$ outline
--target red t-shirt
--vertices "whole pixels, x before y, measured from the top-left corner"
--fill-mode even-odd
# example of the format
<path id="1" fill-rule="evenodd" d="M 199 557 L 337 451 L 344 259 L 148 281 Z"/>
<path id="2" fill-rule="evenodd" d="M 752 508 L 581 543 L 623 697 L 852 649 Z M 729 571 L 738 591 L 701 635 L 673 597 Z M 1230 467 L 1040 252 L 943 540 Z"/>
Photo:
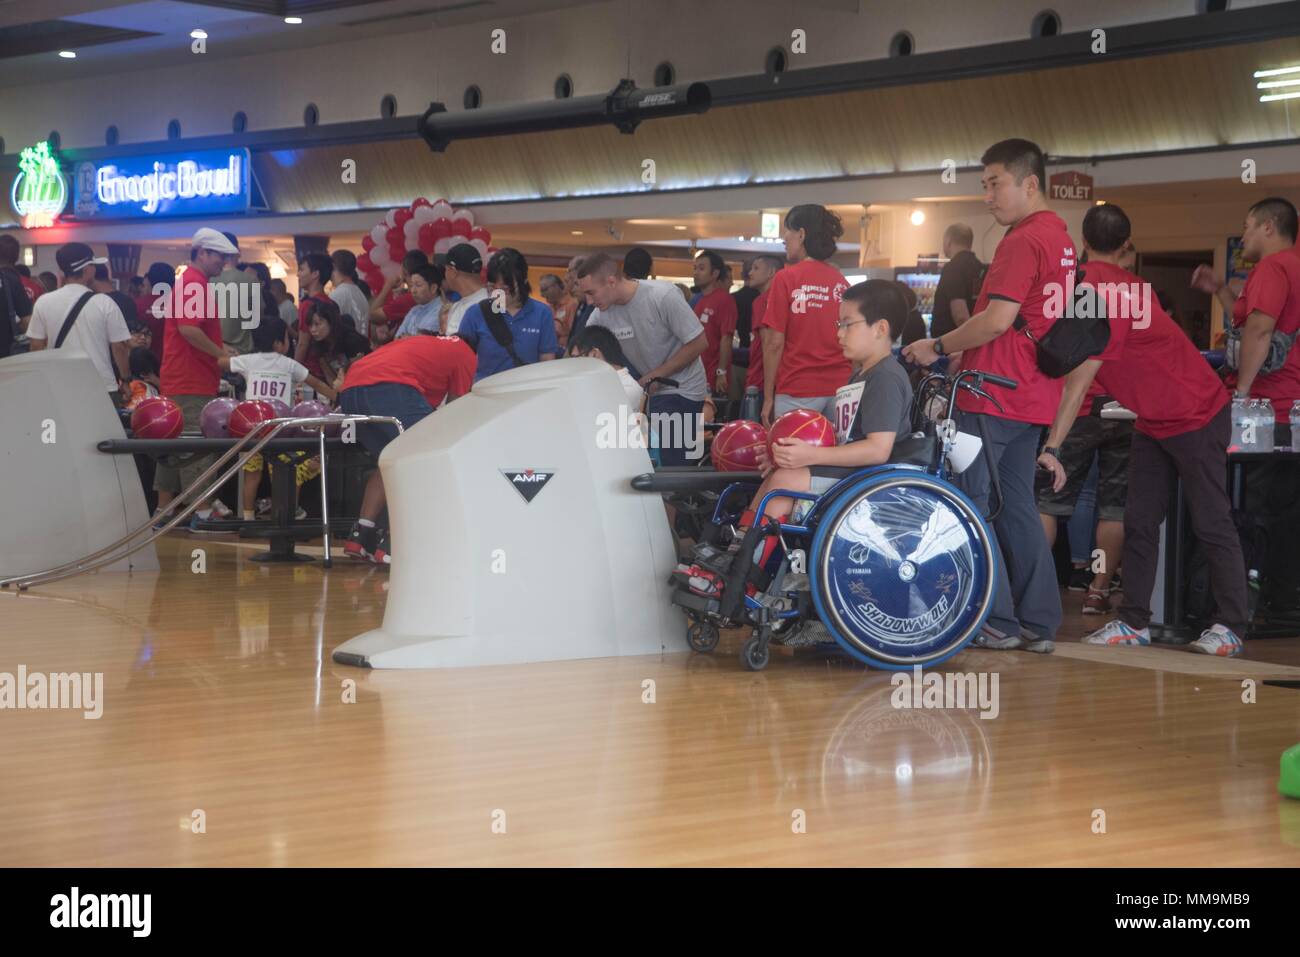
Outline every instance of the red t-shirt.
<path id="1" fill-rule="evenodd" d="M 165 322 L 164 360 L 160 380 L 162 394 L 166 396 L 187 395 L 215 396 L 219 390 L 220 372 L 216 358 L 197 349 L 180 334 L 180 326 L 196 326 L 217 348 L 221 348 L 222 340 L 220 318 L 214 313 L 208 316 L 208 278 L 192 264 L 182 274 L 176 288 L 179 294 L 170 297 L 169 308 L 172 314 Z M 201 313 L 199 317 L 192 316 L 195 311 Z"/>
<path id="2" fill-rule="evenodd" d="M 1046 335 L 1056 320 L 1044 317 L 1044 306 L 1052 296 L 1065 303 L 1068 276 L 1075 271 L 1075 250 L 1063 219 L 1048 209 L 1027 216 L 1008 230 L 1000 241 L 986 275 L 972 315 L 984 310 L 992 298 L 1019 304 L 1019 313 L 1035 337 Z M 1022 332 L 1010 327 L 994 340 L 962 353 L 961 368 L 990 372 L 1016 380 L 1019 387 L 1013 390 L 994 387 L 992 392 L 1006 411 L 1002 413 L 990 403 L 962 390 L 958 402 L 960 409 L 1043 426 L 1052 423 L 1061 399 L 1064 379 L 1051 379 L 1037 367 L 1035 344 Z"/>
<path id="3" fill-rule="evenodd" d="M 44 294 L 46 290 L 44 286 L 34 279 L 20 274 L 20 281 L 30 300 L 34 303 L 40 295 Z"/>
<path id="4" fill-rule="evenodd" d="M 752 307 L 751 339 L 749 357 L 749 364 L 746 379 L 746 387 L 757 387 L 761 395 L 764 388 L 763 367 L 763 352 L 761 335 L 759 331 L 764 324 L 764 318 L 769 296 L 768 292 L 764 291 L 755 300 Z"/>
<path id="5" fill-rule="evenodd" d="M 437 408 L 450 391 L 458 396 L 467 393 L 473 384 L 478 357 L 463 340 L 455 336 L 412 335 L 398 339 L 353 362 L 346 373 L 343 389 L 386 383 L 409 385 L 421 392 L 432 407 Z"/>
<path id="6" fill-rule="evenodd" d="M 701 358 L 704 365 L 710 389 L 714 388 L 720 355 L 720 345 L 724 337 L 730 338 L 734 335 L 738 320 L 738 313 L 734 299 L 728 290 L 719 286 L 707 295 L 701 296 L 694 306 L 694 311 L 703 326 L 707 340 L 707 347 Z M 726 370 L 729 382 L 730 370 Z"/>
<path id="7" fill-rule="evenodd" d="M 838 340 L 839 307 L 848 285 L 840 271 L 818 260 L 806 259 L 777 273 L 770 286 L 764 326 L 785 334 L 784 352 L 775 380 L 775 393 L 799 397 L 833 396 L 851 375 L 851 365 L 844 356 Z"/>
<path id="8" fill-rule="evenodd" d="M 413 296 L 409 293 L 391 294 L 383 306 L 382 310 L 389 325 L 400 324 L 410 310 L 414 307 L 415 303 Z"/>
<path id="9" fill-rule="evenodd" d="M 150 350 L 161 363 L 164 353 L 165 321 L 154 314 L 153 309 L 155 303 L 160 297 L 151 293 L 135 298 L 138 319 L 149 328 L 152 336 Z"/>
<path id="10" fill-rule="evenodd" d="M 1251 270 L 1243 290 L 1233 306 L 1233 326 L 1242 327 L 1251 313 L 1257 310 L 1275 319 L 1277 331 L 1294 335 L 1300 327 L 1300 259 L 1290 248 L 1264 257 Z M 1252 383 L 1250 394 L 1252 398 L 1266 398 L 1272 402 L 1277 422 L 1288 423 L 1291 404 L 1300 397 L 1300 349 L 1293 345 L 1281 369 L 1267 374 L 1258 374 Z M 1237 375 L 1234 371 L 1224 378 L 1229 389 L 1236 387 Z"/>
<path id="11" fill-rule="evenodd" d="M 1120 309 L 1110 318 L 1111 338 L 1106 350 L 1098 357 L 1103 362 L 1094 381 L 1138 417 L 1134 428 L 1153 438 L 1164 439 L 1203 427 L 1229 402 L 1229 392 L 1183 330 L 1164 312 L 1149 285 L 1136 275 L 1109 263 L 1091 262 L 1085 268 L 1087 285 L 1105 283 L 1137 289 L 1144 286 L 1139 302 L 1148 303 L 1150 324 L 1143 328 L 1136 309 L 1130 308 L 1126 317 Z"/>

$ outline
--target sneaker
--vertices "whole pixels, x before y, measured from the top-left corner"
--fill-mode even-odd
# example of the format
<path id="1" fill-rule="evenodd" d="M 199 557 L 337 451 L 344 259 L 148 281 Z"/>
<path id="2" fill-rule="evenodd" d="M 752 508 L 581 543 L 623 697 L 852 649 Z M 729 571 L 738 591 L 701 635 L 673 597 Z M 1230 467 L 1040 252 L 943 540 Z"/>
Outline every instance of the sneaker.
<path id="1" fill-rule="evenodd" d="M 391 565 L 391 545 L 388 531 L 384 530 L 379 535 L 377 543 L 373 552 L 372 561 L 376 564 L 387 565 Z"/>
<path id="2" fill-rule="evenodd" d="M 675 574 L 678 578 L 682 580 L 693 594 L 709 598 L 717 598 L 722 595 L 724 586 L 724 579 L 712 571 L 697 564 L 688 565 L 684 563 L 678 565 Z"/>
<path id="3" fill-rule="evenodd" d="M 1100 615 L 1111 611 L 1108 592 L 1089 587 L 1082 606 L 1082 614 L 1087 615 Z"/>
<path id="4" fill-rule="evenodd" d="M 1232 630 L 1221 624 L 1215 624 L 1201 634 L 1200 638 L 1190 644 L 1191 649 L 1197 652 L 1223 657 L 1237 657 L 1245 650 L 1242 641 Z"/>
<path id="5" fill-rule="evenodd" d="M 1011 636 L 1001 632 L 986 624 L 982 628 L 980 634 L 974 639 L 973 644 L 978 647 L 996 650 L 1020 650 L 1025 648 L 1027 644 L 1026 640 L 1019 635 Z"/>
<path id="6" fill-rule="evenodd" d="M 1052 654 L 1055 650 L 1055 640 L 1040 638 L 1037 634 L 1022 626 L 1021 638 L 1026 642 L 1024 649 L 1029 652 L 1043 654 Z"/>
<path id="7" fill-rule="evenodd" d="M 208 522 L 218 518 L 215 511 L 206 516 L 202 517 L 196 512 L 191 515 L 188 527 L 189 531 L 193 534 L 222 534 L 220 529 L 203 528 L 199 526 L 199 522 Z"/>
<path id="8" fill-rule="evenodd" d="M 372 561 L 374 550 L 378 543 L 378 530 L 374 527 L 364 527 L 355 523 L 344 545 L 344 554 L 351 558 L 364 561 Z"/>
<path id="9" fill-rule="evenodd" d="M 1086 566 L 1072 567 L 1068 581 L 1067 588 L 1071 591 L 1088 591 L 1094 576 L 1090 569 Z"/>
<path id="10" fill-rule="evenodd" d="M 235 517 L 234 512 L 222 502 L 219 500 L 214 500 L 211 509 L 211 518 L 218 520 L 230 520 Z"/>
<path id="11" fill-rule="evenodd" d="M 305 520 L 308 516 L 306 509 L 301 506 L 297 506 L 295 513 L 295 520 L 300 522 Z"/>
<path id="12" fill-rule="evenodd" d="M 1109 622 L 1101 628 L 1084 637 L 1083 643 L 1095 645 L 1116 646 L 1149 646 L 1151 641 L 1150 632 L 1148 628 L 1137 630 L 1118 619 Z"/>
<path id="13" fill-rule="evenodd" d="M 270 498 L 258 498 L 255 503 L 254 514 L 258 517 L 262 517 L 270 514 L 272 509 L 272 502 Z"/>

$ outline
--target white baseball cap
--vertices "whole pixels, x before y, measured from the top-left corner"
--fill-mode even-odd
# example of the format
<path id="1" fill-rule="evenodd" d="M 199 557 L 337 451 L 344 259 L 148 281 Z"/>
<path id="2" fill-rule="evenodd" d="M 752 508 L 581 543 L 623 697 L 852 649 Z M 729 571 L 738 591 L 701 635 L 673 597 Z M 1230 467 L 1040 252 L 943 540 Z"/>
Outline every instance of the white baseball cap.
<path id="1" fill-rule="evenodd" d="M 227 255 L 235 255 L 239 254 L 239 249 L 229 241 L 223 233 L 212 228 L 206 227 L 199 229 L 194 235 L 191 241 L 191 247 L 215 251 Z"/>

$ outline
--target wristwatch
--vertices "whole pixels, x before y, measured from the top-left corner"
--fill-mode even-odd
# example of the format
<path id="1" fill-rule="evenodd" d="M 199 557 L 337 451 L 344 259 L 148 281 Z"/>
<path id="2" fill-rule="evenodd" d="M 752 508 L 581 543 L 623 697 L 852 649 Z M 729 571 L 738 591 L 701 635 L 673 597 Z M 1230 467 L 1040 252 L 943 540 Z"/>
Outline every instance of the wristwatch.
<path id="1" fill-rule="evenodd" d="M 934 341 L 934 350 L 938 356 L 944 356 L 945 352 L 941 337 L 936 337 Z"/>
<path id="2" fill-rule="evenodd" d="M 715 373 L 715 375 L 722 375 L 726 373 L 726 370 L 722 368 L 718 368 Z"/>
<path id="3" fill-rule="evenodd" d="M 1050 454 L 1055 458 L 1060 459 L 1060 451 L 1059 447 L 1045 446 L 1042 450 L 1042 454 Z"/>

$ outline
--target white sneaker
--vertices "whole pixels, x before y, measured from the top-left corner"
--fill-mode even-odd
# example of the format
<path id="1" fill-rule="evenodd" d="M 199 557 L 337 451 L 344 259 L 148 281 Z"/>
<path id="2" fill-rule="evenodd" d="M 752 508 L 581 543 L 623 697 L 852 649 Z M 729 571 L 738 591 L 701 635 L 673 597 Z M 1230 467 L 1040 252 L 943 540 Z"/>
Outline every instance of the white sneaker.
<path id="1" fill-rule="evenodd" d="M 234 518 L 234 512 L 221 501 L 218 499 L 214 499 L 211 508 L 211 517 L 220 520 L 229 520 Z"/>
<path id="2" fill-rule="evenodd" d="M 1135 629 L 1118 619 L 1109 622 L 1101 628 L 1084 637 L 1083 643 L 1108 646 L 1145 646 L 1150 645 L 1151 639 L 1149 628 Z"/>
<path id="3" fill-rule="evenodd" d="M 1197 652 L 1223 657 L 1237 657 L 1245 650 L 1242 641 L 1232 630 L 1221 624 L 1216 624 L 1203 632 L 1198 640 L 1191 643 L 1190 648 Z"/>

